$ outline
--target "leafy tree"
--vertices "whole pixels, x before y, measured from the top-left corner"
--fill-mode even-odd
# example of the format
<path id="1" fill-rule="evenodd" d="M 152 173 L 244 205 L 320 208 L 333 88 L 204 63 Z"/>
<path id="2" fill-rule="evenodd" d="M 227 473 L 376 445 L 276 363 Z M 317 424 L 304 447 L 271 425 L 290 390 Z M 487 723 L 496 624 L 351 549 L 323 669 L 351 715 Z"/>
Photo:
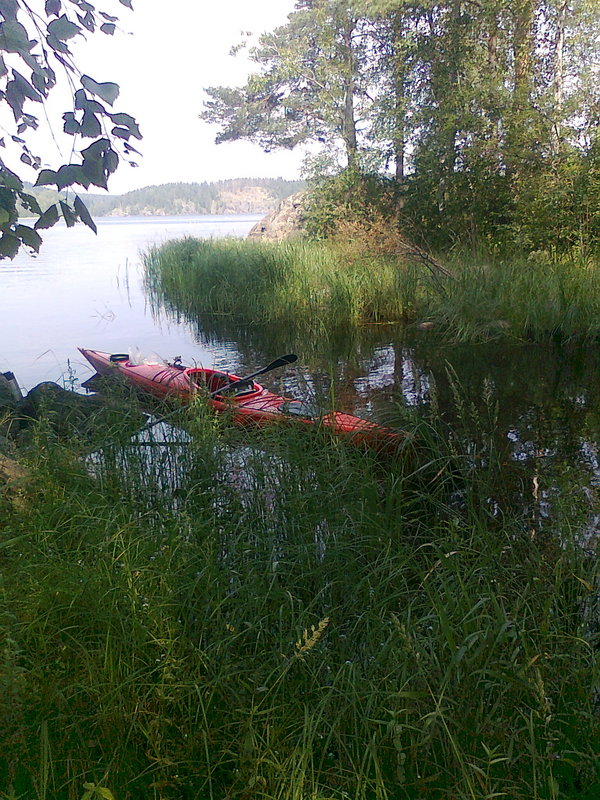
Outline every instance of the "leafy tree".
<path id="1" fill-rule="evenodd" d="M 219 124 L 222 128 L 216 139 L 217 143 L 246 138 L 261 145 L 267 151 L 273 148 L 292 148 L 307 142 L 316 142 L 330 151 L 342 145 L 347 166 L 356 166 L 363 128 L 369 126 L 371 101 L 368 90 L 365 68 L 369 58 L 369 43 L 364 20 L 355 13 L 351 4 L 342 0 L 299 0 L 287 24 L 261 36 L 258 46 L 249 52 L 258 69 L 241 88 L 214 87 L 207 89 L 209 97 L 201 117 L 210 122 Z"/>
<path id="2" fill-rule="evenodd" d="M 600 6 L 585 0 L 488 0 L 484 3 L 453 0 L 363 0 L 388 23 L 394 16 L 402 22 L 405 58 L 389 60 L 383 71 L 391 87 L 395 73 L 402 81 L 404 96 L 403 132 L 410 161 L 404 195 L 407 213 L 426 227 L 429 238 L 441 246 L 457 238 L 504 238 L 527 247 L 539 247 L 541 239 L 554 237 L 552 215 L 556 223 L 557 242 L 571 242 L 584 225 L 578 211 L 577 191 L 583 192 L 584 182 L 573 177 L 581 174 L 598 134 L 599 97 L 597 76 Z M 579 195 L 579 209 L 588 208 L 589 192 Z M 572 235 L 566 235 L 569 219 Z"/>
<path id="3" fill-rule="evenodd" d="M 363 174 L 356 170 L 349 168 L 332 178 L 326 178 L 315 183 L 310 192 L 303 219 L 303 225 L 311 238 L 326 239 L 334 236 L 342 221 L 352 224 L 373 222 L 382 219 L 391 219 L 395 210 L 394 188 L 390 179 L 373 173 Z"/>
<path id="4" fill-rule="evenodd" d="M 598 67 L 600 55 L 600 5 L 597 0 L 298 0 L 287 25 L 262 36 L 252 55 L 259 68 L 242 89 L 213 88 L 203 117 L 222 126 L 217 141 L 245 138 L 270 147 L 292 147 L 305 142 L 317 142 L 329 153 L 339 141 L 345 145 L 347 169 L 365 172 L 372 168 L 395 176 L 397 206 L 409 217 L 436 246 L 444 247 L 458 239 L 505 241 L 536 249 L 545 240 L 564 247 L 598 228 L 591 222 L 600 210 L 589 205 L 599 196 L 585 176 L 587 170 L 595 174 L 600 127 Z M 323 159 L 314 161 L 323 172 Z"/>
<path id="5" fill-rule="evenodd" d="M 50 0 L 34 3 L 23 0 L 0 0 L 0 99 L 11 117 L 6 136 L 20 149 L 20 161 L 38 171 L 36 186 L 55 186 L 59 192 L 74 186 L 107 188 L 107 181 L 123 156 L 128 160 L 137 152 L 129 140 L 142 138 L 137 123 L 129 114 L 111 110 L 119 94 L 118 84 L 110 82 L 99 82 L 77 69 L 70 44 L 76 37 L 99 32 L 110 36 L 115 32 L 118 19 L 115 15 L 99 9 L 86 0 Z M 75 194 L 73 200 L 61 199 L 42 212 L 36 198 L 25 189 L 22 178 L 0 157 L 0 258 L 14 257 L 22 244 L 38 252 L 42 240 L 38 230 L 51 227 L 62 217 L 70 228 L 79 220 L 95 231 L 95 225 L 83 201 Z M 32 111 L 37 103 L 40 107 L 58 84 L 60 76 L 72 89 L 73 107 L 63 114 L 64 130 L 67 135 L 91 141 L 79 153 L 80 158 L 55 170 L 41 169 L 41 159 L 28 146 L 27 132 L 38 128 L 38 117 Z M 18 210 L 22 206 L 37 218 L 33 227 L 19 223 Z M 120 4 L 131 9 L 131 0 L 118 0 Z M 6 146 L 6 139 L 0 139 L 0 146 Z"/>

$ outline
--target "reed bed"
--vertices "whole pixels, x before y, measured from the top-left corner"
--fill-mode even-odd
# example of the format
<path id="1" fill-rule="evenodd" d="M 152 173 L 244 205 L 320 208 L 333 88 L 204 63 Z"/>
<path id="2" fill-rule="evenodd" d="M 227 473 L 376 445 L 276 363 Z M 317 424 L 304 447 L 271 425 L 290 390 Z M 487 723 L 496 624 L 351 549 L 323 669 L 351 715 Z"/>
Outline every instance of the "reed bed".
<path id="1" fill-rule="evenodd" d="M 455 279 L 448 284 L 446 296 L 432 294 L 429 298 L 429 314 L 431 319 L 454 340 L 464 342 L 506 337 L 539 342 L 577 340 L 597 340 L 600 336 L 600 272 L 597 261 L 583 256 L 564 257 L 560 260 L 536 254 L 528 258 L 495 259 L 471 255 L 455 258 L 451 266 Z"/>
<path id="2" fill-rule="evenodd" d="M 435 421 L 419 427 L 419 448 L 413 461 L 386 462 L 325 437 L 291 429 L 249 434 L 235 431 L 199 410 L 182 436 L 155 429 L 138 442 L 114 432 L 101 449 L 83 459 L 81 442 L 62 443 L 42 424 L 24 461 L 29 473 L 17 502 L 2 493 L 0 530 L 1 730 L 0 797 L 63 800 L 114 796 L 118 800 L 260 798 L 264 800 L 478 799 L 594 798 L 598 797 L 598 659 L 597 559 L 577 543 L 582 521 L 567 507 L 533 535 L 528 514 L 508 504 L 492 513 L 488 497 L 497 490 L 499 460 L 486 444 L 463 446 L 461 433 L 445 438 Z"/>
<path id="3" fill-rule="evenodd" d="M 502 338 L 544 342 L 555 340 L 597 340 L 600 335 L 600 271 L 596 260 L 582 255 L 554 258 L 547 254 L 498 259 L 485 254 L 459 254 L 445 260 L 454 278 L 434 280 L 422 265 L 405 263 L 388 255 L 369 255 L 363 247 L 354 253 L 351 243 L 317 242 L 262 243 L 234 240 L 204 241 L 185 239 L 154 248 L 145 255 L 146 283 L 154 300 L 194 321 L 206 314 L 235 318 L 250 323 L 293 327 L 301 337 L 336 335 L 336 331 L 367 323 L 429 323 L 446 341 L 471 342 Z"/>
<path id="4" fill-rule="evenodd" d="M 333 245 L 298 241 L 276 244 L 234 240 L 197 240 L 187 237 L 153 248 L 145 254 L 146 285 L 152 295 L 191 317 L 207 314 L 235 316 L 251 323 L 274 323 L 300 325 L 305 328 L 330 328 L 369 321 L 400 321 L 413 303 L 415 286 L 411 268 L 366 258 L 352 259 L 341 257 L 341 251 Z"/>

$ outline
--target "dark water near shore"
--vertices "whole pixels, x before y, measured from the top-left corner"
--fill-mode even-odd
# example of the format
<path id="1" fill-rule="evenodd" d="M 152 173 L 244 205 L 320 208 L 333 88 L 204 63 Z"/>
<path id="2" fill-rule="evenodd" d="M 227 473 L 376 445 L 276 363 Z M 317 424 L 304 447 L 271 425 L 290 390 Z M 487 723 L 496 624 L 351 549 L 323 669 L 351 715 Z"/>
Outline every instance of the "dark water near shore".
<path id="1" fill-rule="evenodd" d="M 461 452 L 472 453 L 472 469 L 485 469 L 493 457 L 502 464 L 503 503 L 515 503 L 523 512 L 525 524 L 543 528 L 545 519 L 558 515 L 581 532 L 581 542 L 588 543 L 600 533 L 600 347 L 498 343 L 453 346 L 435 339 L 431 332 L 406 331 L 392 326 L 369 326 L 329 338 L 321 333 L 299 342 L 294 332 L 241 328 L 237 330 L 231 320 L 208 318 L 195 322 L 197 340 L 207 345 L 221 337 L 223 341 L 236 341 L 242 363 L 248 367 L 268 363 L 273 357 L 290 350 L 298 353 L 304 370 L 292 369 L 287 377 L 271 379 L 275 388 L 318 396 L 323 403 L 333 396 L 337 407 L 401 428 L 427 416 L 431 410 L 448 424 Z M 490 497 L 490 514 L 495 502 Z"/>
<path id="2" fill-rule="evenodd" d="M 335 334 L 323 330 L 300 338 L 295 331 L 240 327 L 232 319 L 208 317 L 191 321 L 150 303 L 143 290 L 140 252 L 153 244 L 188 235 L 200 237 L 244 236 L 258 217 L 206 217 L 202 218 L 136 218 L 99 220 L 97 237 L 81 226 L 71 230 L 59 227 L 46 232 L 42 253 L 34 259 L 22 253 L 12 262 L 0 262 L 0 371 L 12 370 L 25 390 L 46 379 L 77 386 L 92 373 L 76 349 L 80 346 L 119 352 L 131 349 L 168 358 L 180 355 L 184 361 L 241 371 L 255 369 L 284 352 L 297 351 L 300 366 L 264 379 L 272 388 L 332 398 L 336 406 L 401 427 L 406 417 L 435 403 L 466 439 L 484 436 L 493 439 L 507 465 L 515 468 L 525 496 L 535 484 L 540 514 L 558 503 L 555 486 L 567 472 L 583 506 L 589 508 L 591 531 L 599 524 L 596 515 L 600 477 L 598 445 L 600 438 L 600 349 L 506 344 L 451 346 L 435 340 L 430 332 L 408 332 L 382 325 Z"/>

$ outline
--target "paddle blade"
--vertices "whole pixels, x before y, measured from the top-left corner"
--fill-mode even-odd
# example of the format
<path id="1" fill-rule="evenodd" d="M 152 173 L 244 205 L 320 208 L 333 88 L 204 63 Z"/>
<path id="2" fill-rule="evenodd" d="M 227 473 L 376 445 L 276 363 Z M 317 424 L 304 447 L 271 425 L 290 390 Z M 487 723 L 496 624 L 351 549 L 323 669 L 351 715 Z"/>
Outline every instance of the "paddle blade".
<path id="1" fill-rule="evenodd" d="M 278 358 L 263 368 L 254 372 L 247 376 L 231 382 L 226 387 L 222 387 L 210 393 L 208 397 L 214 397 L 221 393 L 225 390 L 235 386 L 250 382 L 254 378 L 278 368 L 297 361 L 299 357 L 295 354 L 289 354 Z"/>
<path id="2" fill-rule="evenodd" d="M 262 373 L 267 372 L 285 365 L 293 363 L 298 360 L 298 356 L 295 354 L 289 354 L 281 357 L 272 362 L 260 371 Z"/>

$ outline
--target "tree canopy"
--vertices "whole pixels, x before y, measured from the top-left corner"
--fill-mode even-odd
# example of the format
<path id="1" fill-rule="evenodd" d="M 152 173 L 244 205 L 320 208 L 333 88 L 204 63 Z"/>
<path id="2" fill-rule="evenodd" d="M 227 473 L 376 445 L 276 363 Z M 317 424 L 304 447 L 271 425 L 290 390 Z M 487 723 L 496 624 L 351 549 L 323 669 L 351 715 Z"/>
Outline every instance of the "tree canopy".
<path id="1" fill-rule="evenodd" d="M 113 36 L 119 17 L 84 0 L 49 0 L 34 2 L 23 0 L 0 0 L 0 98 L 6 136 L 0 139 L 0 146 L 6 148 L 7 142 L 18 147 L 20 161 L 38 172 L 36 186 L 54 186 L 60 191 L 76 186 L 107 188 L 107 182 L 122 158 L 130 161 L 137 151 L 131 144 L 131 139 L 141 139 L 140 129 L 132 115 L 112 109 L 119 95 L 119 86 L 113 82 L 100 82 L 79 70 L 71 48 L 72 40 L 98 33 Z M 14 257 L 22 244 L 37 252 L 42 242 L 39 230 L 51 227 L 62 218 L 70 228 L 79 220 L 96 231 L 95 225 L 83 201 L 77 194 L 57 201 L 43 212 L 35 197 L 25 189 L 23 178 L 7 164 L 8 157 L 0 158 L 0 258 Z M 74 105 L 63 114 L 63 132 L 74 138 L 72 161 L 55 170 L 41 169 L 42 159 L 30 147 L 27 133 L 38 128 L 39 120 L 34 110 L 42 106 L 51 93 L 61 82 L 66 82 L 71 90 Z M 36 218 L 33 226 L 19 223 L 19 207 L 27 209 Z M 132 0 L 117 0 L 121 5 L 132 9 Z M 88 140 L 81 149 L 77 150 L 80 140 Z"/>
<path id="2" fill-rule="evenodd" d="M 259 45 L 251 50 L 251 57 L 260 69 L 250 76 L 245 86 L 240 88 L 214 87 L 206 90 L 210 98 L 201 117 L 222 127 L 216 139 L 217 143 L 243 138 L 256 142 L 268 150 L 275 148 L 291 148 L 309 141 L 320 143 L 326 149 L 342 145 L 348 164 L 354 164 L 359 150 L 359 128 L 368 118 L 368 111 L 371 101 L 368 96 L 365 76 L 358 63 L 366 54 L 362 45 L 364 35 L 358 27 L 362 24 L 348 3 L 335 0 L 326 3 L 301 0 L 286 25 L 262 36 Z"/>
<path id="3" fill-rule="evenodd" d="M 202 117 L 220 126 L 217 143 L 245 137 L 268 149 L 309 143 L 330 155 L 338 147 L 344 155 L 338 167 L 393 174 L 399 182 L 399 203 L 433 232 L 452 227 L 452 235 L 494 236 L 501 227 L 509 239 L 517 230 L 525 246 L 535 248 L 546 238 L 552 209 L 563 245 L 573 245 L 581 236 L 581 227 L 599 237 L 600 191 L 591 176 L 598 174 L 600 153 L 600 4 L 593 0 L 319 0 L 299 0 L 286 25 L 262 36 L 250 53 L 257 69 L 241 88 L 212 87 Z M 522 222 L 535 219 L 525 232 Z"/>

